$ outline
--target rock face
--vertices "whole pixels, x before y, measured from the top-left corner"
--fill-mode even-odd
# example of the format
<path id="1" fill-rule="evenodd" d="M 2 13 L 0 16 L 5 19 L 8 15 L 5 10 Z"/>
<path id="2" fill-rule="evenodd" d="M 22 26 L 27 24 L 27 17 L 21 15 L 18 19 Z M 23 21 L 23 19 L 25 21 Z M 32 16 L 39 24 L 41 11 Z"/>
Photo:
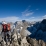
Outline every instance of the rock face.
<path id="1" fill-rule="evenodd" d="M 32 26 L 31 26 L 26 29 L 32 33 L 31 35 L 28 36 L 31 38 L 35 38 L 36 40 L 40 40 L 38 39 L 45 41 L 46 43 L 46 19 L 42 20 L 41 22 L 37 22 Z"/>
<path id="2" fill-rule="evenodd" d="M 42 41 L 44 40 L 39 40 L 33 39 L 28 37 L 27 39 L 28 43 L 32 46 L 46 46 L 46 42 Z"/>

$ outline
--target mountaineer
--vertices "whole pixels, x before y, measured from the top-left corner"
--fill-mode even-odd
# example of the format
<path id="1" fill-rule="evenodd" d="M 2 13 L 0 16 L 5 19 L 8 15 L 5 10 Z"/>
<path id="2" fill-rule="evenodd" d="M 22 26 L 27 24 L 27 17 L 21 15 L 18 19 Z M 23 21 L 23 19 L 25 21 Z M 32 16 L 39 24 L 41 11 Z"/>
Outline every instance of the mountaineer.
<path id="1" fill-rule="evenodd" d="M 11 30 L 10 23 L 6 23 L 5 21 L 2 21 L 2 39 L 6 40 L 4 41 L 7 42 L 5 41 L 10 41 L 11 35 Z M 7 37 L 9 39 L 6 39 L 6 35 Z"/>

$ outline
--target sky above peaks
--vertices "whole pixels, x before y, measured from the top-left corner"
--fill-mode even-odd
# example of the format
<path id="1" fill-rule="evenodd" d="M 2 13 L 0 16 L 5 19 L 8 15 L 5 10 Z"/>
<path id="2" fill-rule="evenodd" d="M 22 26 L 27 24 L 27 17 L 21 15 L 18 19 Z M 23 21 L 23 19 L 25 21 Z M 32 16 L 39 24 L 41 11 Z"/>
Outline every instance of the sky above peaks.
<path id="1" fill-rule="evenodd" d="M 11 22 L 10 21 L 14 22 L 20 20 L 18 21 L 23 20 L 24 20 L 24 19 L 28 21 L 40 21 L 38 20 L 46 19 L 46 0 L 0 0 L 0 21 L 4 21 L 3 20 L 7 21 Z"/>

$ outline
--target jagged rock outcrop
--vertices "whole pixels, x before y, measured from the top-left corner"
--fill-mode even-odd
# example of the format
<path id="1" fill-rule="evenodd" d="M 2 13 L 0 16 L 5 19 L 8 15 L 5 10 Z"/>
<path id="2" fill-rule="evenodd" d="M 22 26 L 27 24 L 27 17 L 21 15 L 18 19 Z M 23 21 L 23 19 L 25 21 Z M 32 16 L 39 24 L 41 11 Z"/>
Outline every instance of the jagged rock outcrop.
<path id="1" fill-rule="evenodd" d="M 28 37 L 26 38 L 29 44 L 29 45 L 34 46 L 46 46 L 46 42 L 45 42 L 42 40 L 38 40 Z"/>

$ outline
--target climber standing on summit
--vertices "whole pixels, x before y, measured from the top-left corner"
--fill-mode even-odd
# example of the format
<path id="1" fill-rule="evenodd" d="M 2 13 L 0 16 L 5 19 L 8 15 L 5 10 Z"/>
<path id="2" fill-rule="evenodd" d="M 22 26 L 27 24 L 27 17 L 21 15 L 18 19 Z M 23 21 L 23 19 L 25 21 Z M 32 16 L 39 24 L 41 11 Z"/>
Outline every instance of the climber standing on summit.
<path id="1" fill-rule="evenodd" d="M 2 39 L 4 39 L 5 43 L 7 41 L 6 37 L 7 35 L 8 41 L 10 41 L 11 33 L 10 34 L 11 28 L 10 27 L 10 23 L 6 23 L 5 21 L 2 21 Z"/>

